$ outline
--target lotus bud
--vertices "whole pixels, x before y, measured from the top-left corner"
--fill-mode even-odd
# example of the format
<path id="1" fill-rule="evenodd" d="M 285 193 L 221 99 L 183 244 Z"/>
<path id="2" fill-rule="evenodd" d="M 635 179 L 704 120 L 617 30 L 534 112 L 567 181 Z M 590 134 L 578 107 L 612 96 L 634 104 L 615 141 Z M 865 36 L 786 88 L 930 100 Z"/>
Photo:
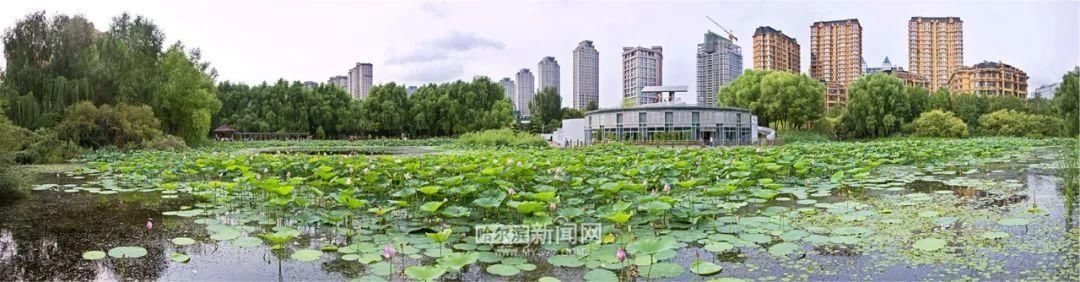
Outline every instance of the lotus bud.
<path id="1" fill-rule="evenodd" d="M 395 256 L 396 252 L 392 245 L 388 244 L 384 247 L 383 251 L 382 256 L 387 259 L 389 259 Z"/>
<path id="2" fill-rule="evenodd" d="M 515 195 L 516 193 L 514 189 L 513 188 L 509 188 L 507 192 L 510 195 Z"/>
<path id="3" fill-rule="evenodd" d="M 551 202 L 553 203 L 549 203 L 549 207 L 548 205 L 549 210 L 553 211 L 556 210 L 557 207 L 555 203 Z"/>
<path id="4" fill-rule="evenodd" d="M 519 167 L 522 166 L 522 162 L 519 161 L 515 164 Z"/>
<path id="5" fill-rule="evenodd" d="M 653 190 L 651 190 L 650 196 L 657 196 L 657 192 L 654 188 Z"/>
<path id="6" fill-rule="evenodd" d="M 346 178 L 345 185 L 352 185 L 353 183 L 352 179 L 350 178 Z"/>
<path id="7" fill-rule="evenodd" d="M 626 252 L 625 251 L 622 247 L 619 247 L 618 251 L 617 249 L 616 257 L 619 262 L 622 262 L 626 260 L 627 256 Z"/>
<path id="8" fill-rule="evenodd" d="M 669 192 L 671 188 L 670 184 L 666 183 L 664 185 L 663 192 L 667 193 L 668 192 Z"/>
<path id="9" fill-rule="evenodd" d="M 152 218 L 148 218 L 147 222 L 146 223 L 146 227 L 148 230 L 152 230 L 153 226 Z"/>
<path id="10" fill-rule="evenodd" d="M 368 174 L 369 173 L 369 169 L 365 167 L 363 170 L 364 175 L 365 174 Z"/>
<path id="11" fill-rule="evenodd" d="M 286 176 L 286 178 L 291 178 L 291 171 L 287 171 Z"/>

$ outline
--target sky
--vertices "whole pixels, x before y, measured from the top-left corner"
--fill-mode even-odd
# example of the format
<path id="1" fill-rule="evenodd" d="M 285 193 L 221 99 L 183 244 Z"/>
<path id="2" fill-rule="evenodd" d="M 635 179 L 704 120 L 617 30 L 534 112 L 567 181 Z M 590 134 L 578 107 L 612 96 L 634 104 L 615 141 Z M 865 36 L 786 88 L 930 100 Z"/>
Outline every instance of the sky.
<path id="1" fill-rule="evenodd" d="M 570 104 L 572 89 L 572 51 L 581 40 L 592 40 L 600 53 L 600 107 L 616 107 L 621 101 L 621 47 L 658 45 L 664 48 L 663 80 L 666 85 L 688 85 L 690 92 L 678 98 L 694 104 L 696 48 L 708 30 L 724 34 L 704 16 L 711 16 L 740 39 L 735 43 L 742 47 L 744 68 L 752 68 L 752 34 L 758 26 L 771 26 L 796 39 L 802 47 L 802 72 L 809 70 L 809 26 L 816 21 L 858 18 L 863 28 L 863 57 L 870 66 L 878 66 L 887 55 L 893 64 L 908 69 L 907 22 L 913 16 L 936 17 L 960 17 L 964 22 L 964 64 L 970 65 L 986 60 L 1008 63 L 1029 73 L 1029 88 L 1059 81 L 1063 73 L 1080 64 L 1080 1 L 706 1 L 400 1 L 288 0 L 237 1 L 148 1 L 21 0 L 0 2 L 0 28 L 6 31 L 32 11 L 46 10 L 49 14 L 80 14 L 91 20 L 99 30 L 107 29 L 112 17 L 127 12 L 149 17 L 165 32 L 168 42 L 181 41 L 187 46 L 200 48 L 204 57 L 219 73 L 219 79 L 252 84 L 279 79 L 324 82 L 331 76 L 343 75 L 358 62 L 373 63 L 375 84 L 394 82 L 417 85 L 486 76 L 496 81 L 527 67 L 536 75 L 538 62 L 545 56 L 554 56 L 561 67 L 561 86 L 564 106 Z"/>

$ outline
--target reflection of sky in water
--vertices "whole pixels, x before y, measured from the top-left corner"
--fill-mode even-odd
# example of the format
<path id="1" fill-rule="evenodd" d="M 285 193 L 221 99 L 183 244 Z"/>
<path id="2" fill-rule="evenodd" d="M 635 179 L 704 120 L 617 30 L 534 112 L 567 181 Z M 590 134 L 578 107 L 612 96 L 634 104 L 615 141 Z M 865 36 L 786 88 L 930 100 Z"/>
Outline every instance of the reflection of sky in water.
<path id="1" fill-rule="evenodd" d="M 11 232 L 5 228 L 0 231 L 0 263 L 5 263 L 10 261 L 14 256 L 18 254 L 17 250 L 18 244 L 14 239 Z"/>

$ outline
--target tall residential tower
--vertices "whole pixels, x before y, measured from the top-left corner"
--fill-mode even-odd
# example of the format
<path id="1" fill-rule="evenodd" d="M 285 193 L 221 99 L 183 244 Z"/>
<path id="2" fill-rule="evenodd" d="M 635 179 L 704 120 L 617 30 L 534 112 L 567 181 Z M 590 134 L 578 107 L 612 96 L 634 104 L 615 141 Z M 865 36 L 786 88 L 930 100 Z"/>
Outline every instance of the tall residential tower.
<path id="1" fill-rule="evenodd" d="M 573 64 L 572 75 L 573 83 L 572 108 L 586 110 L 592 103 L 598 106 L 599 100 L 599 69 L 598 52 L 593 45 L 593 41 L 585 40 L 580 42 L 573 52 Z"/>
<path id="2" fill-rule="evenodd" d="M 844 20 L 816 22 L 811 26 L 810 51 L 811 58 L 810 71 L 810 77 L 823 82 L 826 86 L 826 107 L 842 106 L 846 105 L 848 98 L 848 86 L 856 79 L 862 75 L 862 29 L 858 19 L 848 19 Z"/>
<path id="3" fill-rule="evenodd" d="M 542 91 L 548 88 L 554 89 L 556 95 L 560 95 L 560 66 L 554 57 L 547 56 L 543 58 L 538 64 L 539 86 L 537 91 Z"/>
<path id="4" fill-rule="evenodd" d="M 355 67 L 349 70 L 348 80 L 349 84 L 348 90 L 352 97 L 358 99 L 362 99 L 366 98 L 373 84 L 373 66 L 369 63 L 357 63 Z"/>
<path id="5" fill-rule="evenodd" d="M 801 70 L 800 61 L 800 46 L 797 41 L 793 38 L 784 34 L 780 31 L 768 26 L 763 26 L 757 28 L 753 36 L 753 55 L 754 69 L 759 70 L 769 70 L 786 71 L 798 74 Z"/>
<path id="6" fill-rule="evenodd" d="M 647 96 L 640 90 L 645 86 L 659 86 L 663 83 L 662 78 L 663 58 L 662 47 L 658 46 L 654 46 L 650 48 L 638 47 L 623 47 L 622 60 L 623 97 L 622 106 L 627 107 L 658 102 L 658 97 L 652 96 Z"/>
<path id="7" fill-rule="evenodd" d="M 517 90 L 516 92 L 517 98 L 515 99 L 516 107 L 522 117 L 527 117 L 532 116 L 528 106 L 532 101 L 535 91 L 534 84 L 535 86 L 535 80 L 534 76 L 529 69 L 525 68 L 519 71 L 516 75 Z"/>
<path id="8" fill-rule="evenodd" d="M 516 102 L 517 97 L 516 96 L 516 90 L 515 82 L 508 77 L 503 77 L 499 82 L 503 89 L 506 96 L 511 102 L 514 111 L 518 110 Z"/>
<path id="9" fill-rule="evenodd" d="M 909 71 L 926 76 L 930 81 L 930 93 L 941 87 L 947 87 L 949 79 L 953 73 L 963 68 L 963 22 L 957 17 L 912 17 L 909 22 Z"/>
<path id="10" fill-rule="evenodd" d="M 728 39 L 710 31 L 704 34 L 704 42 L 697 46 L 697 105 L 715 106 L 719 89 L 739 76 L 743 72 L 741 48 Z"/>

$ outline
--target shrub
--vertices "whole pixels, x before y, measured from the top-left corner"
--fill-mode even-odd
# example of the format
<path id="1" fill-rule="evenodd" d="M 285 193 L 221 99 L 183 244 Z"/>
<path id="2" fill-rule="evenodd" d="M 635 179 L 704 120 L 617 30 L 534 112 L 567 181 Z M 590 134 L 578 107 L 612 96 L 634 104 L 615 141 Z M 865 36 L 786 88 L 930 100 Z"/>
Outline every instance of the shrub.
<path id="1" fill-rule="evenodd" d="M 951 112 L 939 110 L 934 110 L 921 113 L 919 117 L 912 122 L 913 135 L 920 137 L 937 137 L 960 138 L 968 136 L 968 127 L 961 119 L 957 117 Z"/>
<path id="2" fill-rule="evenodd" d="M 9 163 L 0 163 L 0 205 L 9 204 L 29 196 L 28 185 L 28 181 L 26 175 L 18 171 Z"/>
<path id="3" fill-rule="evenodd" d="M 163 135 L 152 140 L 144 141 L 139 147 L 144 149 L 148 149 L 164 151 L 178 151 L 189 148 L 185 144 L 183 140 L 178 137 L 171 135 Z"/>
<path id="4" fill-rule="evenodd" d="M 496 130 L 488 130 L 480 132 L 468 133 L 461 136 L 458 140 L 459 144 L 470 146 L 494 146 L 517 147 L 543 147 L 549 145 L 544 139 L 537 135 L 526 133 L 515 132 L 509 129 L 498 129 Z"/>
<path id="5" fill-rule="evenodd" d="M 1064 123 L 1061 119 L 1054 117 L 1042 115 L 1033 115 L 1027 114 L 1013 110 L 1001 110 L 983 115 L 979 118 L 980 128 L 980 132 L 987 135 L 1006 136 L 1029 137 L 1038 137 L 1061 136 Z"/>
<path id="6" fill-rule="evenodd" d="M 84 101 L 69 108 L 63 120 L 57 125 L 56 130 L 60 139 L 74 142 L 83 147 L 90 148 L 99 148 L 107 146 L 113 146 L 124 148 L 162 137 L 160 121 L 155 118 L 152 109 L 147 106 L 122 105 L 115 107 L 108 105 L 96 107 L 90 102 Z"/>
<path id="7" fill-rule="evenodd" d="M 813 130 L 792 130 L 790 131 L 781 131 L 777 132 L 777 138 L 783 141 L 783 144 L 789 144 L 801 142 L 826 142 L 831 140 L 829 136 L 819 131 Z"/>

